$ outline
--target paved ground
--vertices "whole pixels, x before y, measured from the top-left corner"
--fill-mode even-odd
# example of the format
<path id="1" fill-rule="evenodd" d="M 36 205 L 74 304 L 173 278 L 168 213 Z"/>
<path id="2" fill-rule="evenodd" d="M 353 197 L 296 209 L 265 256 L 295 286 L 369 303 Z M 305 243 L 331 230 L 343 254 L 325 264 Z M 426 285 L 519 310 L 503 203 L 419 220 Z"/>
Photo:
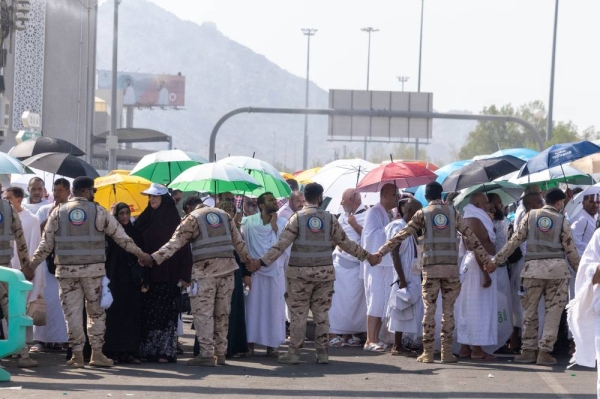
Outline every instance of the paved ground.
<path id="1" fill-rule="evenodd" d="M 563 357 L 555 368 L 514 364 L 508 357 L 491 363 L 465 361 L 452 365 L 418 363 L 413 359 L 393 357 L 388 354 L 367 353 L 358 348 L 331 348 L 330 365 L 319 365 L 314 362 L 314 347 L 312 342 L 307 342 L 300 365 L 288 366 L 279 365 L 274 358 L 266 358 L 260 349 L 255 357 L 229 360 L 228 365 L 215 368 L 187 367 L 186 362 L 191 356 L 193 334 L 186 328 L 186 335 L 183 339 L 186 351 L 177 364 L 162 365 L 148 364 L 115 367 L 111 369 L 93 369 L 71 370 L 64 367 L 64 353 L 51 352 L 34 355 L 40 362 L 40 368 L 29 370 L 17 369 L 15 360 L 4 360 L 0 363 L 13 375 L 10 383 L 0 383 L 0 398 L 127 398 L 278 398 L 283 397 L 306 398 L 339 398 L 354 397 L 377 398 L 589 398 L 595 398 L 596 370 L 580 368 L 565 370 L 567 359 Z"/>

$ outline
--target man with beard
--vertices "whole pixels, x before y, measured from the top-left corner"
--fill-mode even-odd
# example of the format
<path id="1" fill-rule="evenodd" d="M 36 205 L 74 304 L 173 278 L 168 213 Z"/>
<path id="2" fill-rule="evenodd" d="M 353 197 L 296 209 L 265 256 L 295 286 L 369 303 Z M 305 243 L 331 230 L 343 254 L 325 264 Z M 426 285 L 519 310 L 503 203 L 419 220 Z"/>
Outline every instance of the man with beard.
<path id="1" fill-rule="evenodd" d="M 40 208 L 44 205 L 50 202 L 44 198 L 44 190 L 45 192 L 44 181 L 39 177 L 34 177 L 29 180 L 28 187 L 29 197 L 23 201 L 23 207 L 29 210 L 34 216 Z"/>
<path id="2" fill-rule="evenodd" d="M 287 221 L 294 213 L 302 209 L 305 204 L 305 200 L 304 195 L 301 191 L 292 191 L 288 200 L 278 211 L 278 216 L 283 218 Z"/>
<path id="3" fill-rule="evenodd" d="M 117 244 L 127 251 L 139 257 L 149 257 L 126 235 L 121 224 L 102 207 L 94 202 L 94 179 L 87 177 L 77 177 L 73 183 L 73 198 L 65 204 L 61 204 L 53 210 L 47 222 L 42 240 L 32 258 L 30 266 L 24 268 L 23 272 L 28 279 L 33 278 L 37 266 L 46 259 L 53 249 L 55 250 L 56 276 L 59 282 L 61 299 L 69 334 L 69 343 L 73 351 L 73 357 L 67 362 L 67 366 L 73 368 L 84 368 L 83 349 L 85 341 L 82 316 L 84 301 L 90 321 L 88 334 L 92 350 L 90 366 L 101 367 L 111 367 L 114 363 L 101 352 L 104 341 L 106 311 L 100 307 L 102 288 L 102 280 L 105 275 L 105 235 L 111 236 Z"/>
<path id="4" fill-rule="evenodd" d="M 284 298 L 285 290 L 284 262 L 288 256 L 279 258 L 272 263 L 255 271 L 251 276 L 252 288 L 246 298 L 246 323 L 247 337 L 252 352 L 255 344 L 267 346 L 267 356 L 279 357 L 278 348 L 280 344 L 285 343 L 285 302 Z M 248 251 L 252 258 L 259 259 L 278 241 L 288 220 L 277 217 L 278 204 L 276 199 L 271 192 L 260 194 L 257 200 L 260 213 L 245 217 L 242 221 L 241 232 L 247 245 Z"/>
<path id="5" fill-rule="evenodd" d="M 599 207 L 599 198 L 597 194 L 593 194 L 584 196 L 582 203 L 582 209 L 577 214 L 570 218 L 571 222 L 571 227 L 573 234 L 575 245 L 580 255 L 582 255 L 591 239 L 596 227 L 596 217 Z"/>

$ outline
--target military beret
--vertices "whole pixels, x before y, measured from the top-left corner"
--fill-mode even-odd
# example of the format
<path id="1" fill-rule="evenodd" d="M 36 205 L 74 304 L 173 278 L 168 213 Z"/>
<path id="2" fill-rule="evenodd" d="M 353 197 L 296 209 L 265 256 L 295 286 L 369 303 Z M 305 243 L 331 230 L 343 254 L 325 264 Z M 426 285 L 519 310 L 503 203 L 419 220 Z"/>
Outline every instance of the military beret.
<path id="1" fill-rule="evenodd" d="M 558 201 L 564 200 L 566 197 L 566 195 L 561 189 L 557 188 L 553 188 L 549 190 L 548 190 L 545 195 L 545 201 L 547 202 L 554 203 Z"/>
<path id="2" fill-rule="evenodd" d="M 74 190 L 82 190 L 88 188 L 93 188 L 94 186 L 94 181 L 92 178 L 85 176 L 81 176 L 74 179 L 72 186 Z"/>

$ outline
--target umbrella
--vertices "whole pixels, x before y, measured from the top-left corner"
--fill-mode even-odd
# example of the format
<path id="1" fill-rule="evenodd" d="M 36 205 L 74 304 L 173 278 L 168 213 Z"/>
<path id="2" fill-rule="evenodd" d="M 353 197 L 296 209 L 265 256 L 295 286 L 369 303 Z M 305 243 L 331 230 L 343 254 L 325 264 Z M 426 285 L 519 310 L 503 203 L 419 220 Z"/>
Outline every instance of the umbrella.
<path id="1" fill-rule="evenodd" d="M 95 201 L 107 209 L 117 202 L 122 202 L 128 204 L 131 211 L 132 216 L 138 216 L 146 207 L 148 203 L 148 197 L 140 193 L 151 185 L 150 181 L 141 177 L 137 176 L 124 175 L 119 173 L 114 173 L 103 177 L 95 178 L 95 187 L 97 191 L 95 195 Z"/>
<path id="2" fill-rule="evenodd" d="M 497 181 L 495 182 L 490 182 L 477 185 L 470 187 L 462 192 L 454 199 L 453 203 L 458 210 L 462 210 L 469 202 L 470 197 L 473 193 L 482 192 L 487 194 L 492 193 L 498 194 L 504 204 L 508 204 L 518 200 L 521 196 L 524 190 L 523 186 L 504 181 Z"/>
<path id="3" fill-rule="evenodd" d="M 538 154 L 538 151 L 533 150 L 528 148 L 516 148 L 512 149 L 506 149 L 497 151 L 490 155 L 480 156 L 474 157 L 474 160 L 482 159 L 493 158 L 505 155 L 510 155 L 526 161 Z"/>
<path id="4" fill-rule="evenodd" d="M 442 183 L 450 173 L 456 170 L 461 168 L 466 165 L 470 164 L 473 161 L 469 160 L 459 160 L 446 165 L 438 169 L 434 172 L 437 176 L 436 181 Z M 421 185 L 415 190 L 414 197 L 418 200 L 425 206 L 429 203 L 427 201 L 425 198 L 425 186 Z"/>
<path id="5" fill-rule="evenodd" d="M 561 166 L 565 163 L 571 162 L 595 153 L 600 152 L 600 146 L 588 141 L 582 141 L 573 143 L 557 144 L 553 145 L 527 161 L 525 165 L 521 170 L 518 177 L 520 177 L 557 166 Z"/>
<path id="6" fill-rule="evenodd" d="M 398 188 L 407 188 L 422 185 L 436 180 L 437 176 L 434 172 L 424 167 L 414 163 L 394 162 L 379 166 L 372 170 L 361 180 L 357 186 L 357 190 L 361 192 L 379 192 L 384 185 L 389 184 L 393 184 Z"/>
<path id="7" fill-rule="evenodd" d="M 35 173 L 31 169 L 18 160 L 12 156 L 6 153 L 0 152 L 0 174 L 28 174 Z"/>
<path id="8" fill-rule="evenodd" d="M 93 178 L 99 177 L 98 173 L 92 166 L 82 159 L 65 153 L 42 153 L 23 160 L 24 165 L 44 171 L 59 175 L 75 178 L 81 176 L 87 176 Z"/>
<path id="9" fill-rule="evenodd" d="M 476 160 L 460 169 L 454 171 L 446 178 L 442 184 L 444 191 L 451 192 L 457 191 L 478 184 L 489 182 L 497 178 L 517 170 L 526 162 L 511 155 L 506 155 L 499 157 L 486 159 Z"/>
<path id="10" fill-rule="evenodd" d="M 346 189 L 355 188 L 360 180 L 370 171 L 379 165 L 357 158 L 355 159 L 342 159 L 331 162 L 327 164 L 317 173 L 312 178 L 313 182 L 318 183 L 323 186 L 324 192 L 324 197 L 332 198 L 327 205 L 326 210 L 333 213 L 338 213 L 343 193 Z M 368 204 L 375 204 L 379 199 L 379 195 L 368 194 L 362 197 L 362 202 Z"/>
<path id="11" fill-rule="evenodd" d="M 280 174 L 285 180 L 290 179 L 296 179 L 296 176 L 290 173 L 284 172 L 280 172 Z"/>
<path id="12" fill-rule="evenodd" d="M 9 152 L 9 154 L 18 159 L 25 159 L 38 154 L 52 152 L 69 154 L 75 156 L 81 156 L 85 155 L 85 152 L 66 140 L 50 138 L 51 137 L 37 137 L 37 138 L 25 141 L 13 147 Z"/>
<path id="13" fill-rule="evenodd" d="M 422 166 L 432 171 L 435 171 L 439 169 L 439 167 L 433 164 L 426 161 L 403 161 L 403 163 L 408 164 L 414 164 Z"/>
<path id="14" fill-rule="evenodd" d="M 289 197 L 291 190 L 287 183 L 276 169 L 268 163 L 258 159 L 244 156 L 230 156 L 219 161 L 216 163 L 231 165 L 242 169 L 252 176 L 258 183 L 261 186 L 246 194 L 250 196 L 257 197 L 266 192 L 270 192 L 277 198 Z"/>
<path id="15" fill-rule="evenodd" d="M 569 216 L 573 221 L 572 217 L 577 215 L 583 208 L 582 203 L 584 196 L 589 195 L 600 195 L 600 183 L 591 186 L 586 188 L 581 192 L 579 193 L 569 201 L 565 207 L 565 214 Z"/>
<path id="16" fill-rule="evenodd" d="M 302 172 L 295 176 L 295 179 L 301 184 L 305 184 L 312 183 L 314 175 L 319 172 L 322 168 L 320 167 L 316 167 L 314 168 L 308 169 Z"/>
<path id="17" fill-rule="evenodd" d="M 207 163 L 189 168 L 178 176 L 168 187 L 185 191 L 201 192 L 215 194 L 230 192 L 234 194 L 242 194 L 246 192 L 251 192 L 260 187 L 260 184 L 251 176 L 238 167 L 220 163 Z"/>
<path id="18" fill-rule="evenodd" d="M 514 172 L 500 178 L 500 179 L 524 186 L 531 184 L 538 184 L 544 191 L 549 188 L 556 187 L 559 183 L 563 183 L 579 185 L 587 185 L 594 184 L 593 178 L 581 171 L 569 165 L 561 165 L 535 173 L 521 177 L 517 177 L 520 172 Z"/>
<path id="19" fill-rule="evenodd" d="M 142 177 L 155 183 L 166 184 L 170 183 L 180 174 L 184 171 L 194 166 L 208 162 L 205 158 L 193 153 L 186 152 L 179 150 L 163 150 L 144 156 L 136 165 L 133 169 L 130 174 L 136 176 Z"/>
<path id="20" fill-rule="evenodd" d="M 574 167 L 586 173 L 591 174 L 600 173 L 600 153 L 596 153 L 582 158 L 578 160 L 571 162 L 570 166 Z"/>

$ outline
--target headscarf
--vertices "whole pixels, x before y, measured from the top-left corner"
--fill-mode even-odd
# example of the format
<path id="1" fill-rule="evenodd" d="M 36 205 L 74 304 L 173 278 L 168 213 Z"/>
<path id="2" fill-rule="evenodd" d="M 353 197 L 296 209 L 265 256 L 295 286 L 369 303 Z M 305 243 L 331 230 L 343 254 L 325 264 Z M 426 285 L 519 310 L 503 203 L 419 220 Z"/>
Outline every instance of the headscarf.
<path id="1" fill-rule="evenodd" d="M 156 237 L 157 241 L 163 241 L 154 251 L 168 241 L 181 220 L 174 201 L 168 193 L 161 196 L 161 204 L 157 209 L 153 209 L 149 204 L 139 216 L 135 222 L 135 225 L 142 234 L 146 235 L 149 228 L 153 227 L 152 235 Z M 163 237 L 167 239 L 159 239 L 158 236 Z"/>

